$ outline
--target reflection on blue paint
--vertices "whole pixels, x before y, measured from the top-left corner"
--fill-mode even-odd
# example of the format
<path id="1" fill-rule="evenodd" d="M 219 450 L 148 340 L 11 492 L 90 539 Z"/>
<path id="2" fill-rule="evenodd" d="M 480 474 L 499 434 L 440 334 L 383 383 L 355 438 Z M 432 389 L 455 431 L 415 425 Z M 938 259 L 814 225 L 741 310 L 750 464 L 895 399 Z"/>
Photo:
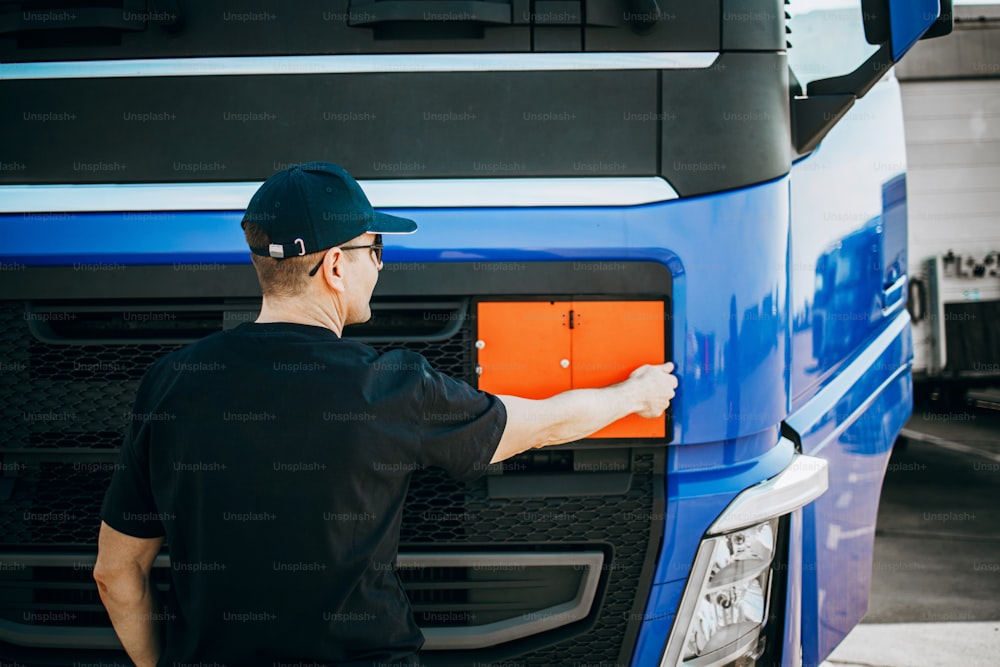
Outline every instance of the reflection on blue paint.
<path id="1" fill-rule="evenodd" d="M 843 238 L 818 258 L 816 265 L 816 285 L 812 314 L 812 355 L 821 366 L 830 366 L 847 356 L 857 344 L 856 332 L 865 333 L 868 325 L 880 318 L 881 303 L 877 298 L 881 288 L 882 268 L 881 218 L 874 218 L 858 230 Z"/>

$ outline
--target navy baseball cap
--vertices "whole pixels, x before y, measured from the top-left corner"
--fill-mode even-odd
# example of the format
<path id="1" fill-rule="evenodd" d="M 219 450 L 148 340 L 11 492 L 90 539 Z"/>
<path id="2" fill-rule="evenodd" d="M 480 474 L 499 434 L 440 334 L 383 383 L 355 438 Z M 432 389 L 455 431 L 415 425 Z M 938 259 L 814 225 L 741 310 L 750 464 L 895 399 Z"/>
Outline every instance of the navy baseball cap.
<path id="1" fill-rule="evenodd" d="M 383 234 L 404 234 L 416 232 L 417 224 L 412 220 L 375 211 L 357 181 L 339 165 L 325 162 L 311 162 L 293 165 L 270 176 L 252 196 L 242 222 L 253 222 L 266 232 L 271 241 L 268 247 L 250 247 L 253 254 L 280 259 L 314 253 L 342 244 L 367 232 Z"/>

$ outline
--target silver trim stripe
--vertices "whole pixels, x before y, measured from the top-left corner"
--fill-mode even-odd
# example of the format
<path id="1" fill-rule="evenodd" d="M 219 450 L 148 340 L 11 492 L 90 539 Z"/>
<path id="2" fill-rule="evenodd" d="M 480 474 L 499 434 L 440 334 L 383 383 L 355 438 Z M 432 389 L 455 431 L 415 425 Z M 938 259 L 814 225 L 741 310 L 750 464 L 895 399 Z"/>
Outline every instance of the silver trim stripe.
<path id="1" fill-rule="evenodd" d="M 586 618 L 592 609 L 604 561 L 604 554 L 599 551 L 582 551 L 584 552 L 463 554 L 423 553 L 399 554 L 398 561 L 400 566 L 443 567 L 471 566 L 488 572 L 491 568 L 523 568 L 572 565 L 573 569 L 584 570 L 579 587 L 571 600 L 505 620 L 464 626 L 422 629 L 426 640 L 423 648 L 427 650 L 481 649 L 542 633 Z"/>
<path id="2" fill-rule="evenodd" d="M 397 561 L 399 568 L 470 567 L 482 570 L 516 568 L 526 571 L 531 568 L 560 566 L 583 570 L 579 586 L 571 600 L 504 620 L 467 626 L 423 628 L 426 640 L 423 648 L 431 650 L 479 649 L 545 632 L 585 618 L 592 610 L 604 563 L 604 554 L 599 551 L 550 553 L 500 552 L 476 553 L 399 553 Z M 111 627 L 50 626 L 33 625 L 0 619 L 0 640 L 27 647 L 110 649 L 119 648 L 120 644 Z M 0 564 L 15 563 L 23 567 L 69 567 L 91 569 L 96 559 L 95 554 L 0 553 Z M 154 559 L 154 568 L 170 568 L 169 555 L 161 554 Z"/>
<path id="3" fill-rule="evenodd" d="M 679 194 L 661 177 L 574 177 L 567 178 L 404 179 L 392 180 L 364 180 L 358 181 L 374 206 L 393 208 L 458 208 L 558 206 L 629 206 L 676 199 Z M 0 213 L 105 212 L 128 211 L 243 211 L 261 182 L 230 183 L 20 185 L 0 187 Z"/>
<path id="4" fill-rule="evenodd" d="M 719 56 L 719 52 L 679 52 L 593 53 L 386 54 L 302 56 L 183 58 L 56 62 L 10 63 L 0 65 L 0 79 L 42 79 L 189 76 L 407 72 L 615 70 L 703 69 L 711 66 Z"/>
<path id="5" fill-rule="evenodd" d="M 827 416 L 831 406 L 836 404 L 864 374 L 866 370 L 876 367 L 879 359 L 895 342 L 900 334 L 909 326 L 911 320 L 908 312 L 904 308 L 862 353 L 838 374 L 807 403 L 795 413 L 786 419 L 789 426 L 799 433 L 806 433 Z M 878 389 L 874 392 L 846 418 L 840 419 L 833 431 L 825 434 L 819 444 L 813 448 L 812 454 L 817 454 L 852 424 L 854 420 L 876 400 L 880 391 L 904 372 L 909 370 L 909 365 L 903 365 L 887 376 Z"/>
<path id="6" fill-rule="evenodd" d="M 788 466 L 777 475 L 740 493 L 710 527 L 705 535 L 715 536 L 757 524 L 772 518 L 787 514 L 809 504 L 826 492 L 829 486 L 828 461 L 818 457 L 796 454 Z M 782 438 L 785 445 L 792 446 L 786 438 Z"/>

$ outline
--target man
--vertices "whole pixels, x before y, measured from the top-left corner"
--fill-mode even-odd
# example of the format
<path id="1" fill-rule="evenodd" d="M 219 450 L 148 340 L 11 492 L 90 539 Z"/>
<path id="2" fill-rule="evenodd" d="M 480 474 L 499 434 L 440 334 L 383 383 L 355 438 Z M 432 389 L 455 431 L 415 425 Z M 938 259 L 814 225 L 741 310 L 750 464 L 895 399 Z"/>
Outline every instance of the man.
<path id="1" fill-rule="evenodd" d="M 474 479 L 488 466 L 531 448 L 575 441 L 631 413 L 653 418 L 663 414 L 677 386 L 670 364 L 640 367 L 623 383 L 600 389 L 571 390 L 543 401 L 490 395 L 434 371 L 420 355 L 399 350 L 380 355 L 368 346 L 340 337 L 344 326 L 371 318 L 369 302 L 381 267 L 382 235 L 415 232 L 414 221 L 375 212 L 357 183 L 341 168 L 325 162 L 293 166 L 268 178 L 249 203 L 243 225 L 264 296 L 258 320 L 205 338 L 157 361 L 143 377 L 118 465 L 103 504 L 95 578 L 117 634 L 138 666 L 190 664 L 262 665 L 297 661 L 358 666 L 415 664 L 423 639 L 395 570 L 402 507 L 412 469 L 438 465 L 458 479 Z M 171 555 L 170 605 L 162 612 L 148 574 L 165 538 Z"/>

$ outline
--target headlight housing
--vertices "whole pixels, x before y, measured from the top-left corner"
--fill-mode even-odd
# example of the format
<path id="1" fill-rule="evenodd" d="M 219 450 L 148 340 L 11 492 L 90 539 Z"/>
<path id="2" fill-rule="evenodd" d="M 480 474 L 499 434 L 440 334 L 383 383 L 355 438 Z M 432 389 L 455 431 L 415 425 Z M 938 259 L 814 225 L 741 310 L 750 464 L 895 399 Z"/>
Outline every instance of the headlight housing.
<path id="1" fill-rule="evenodd" d="M 729 665 L 740 666 L 753 665 L 760 653 L 757 646 L 761 629 L 768 612 L 767 603 L 775 550 L 778 523 L 777 518 L 704 541 L 698 555 L 709 553 L 708 564 L 683 646 L 681 665 L 696 667 Z"/>
<path id="2" fill-rule="evenodd" d="M 768 609 L 773 596 L 775 605 L 784 604 L 786 577 L 775 575 L 776 566 L 786 562 L 788 545 L 787 540 L 787 517 L 823 494 L 828 489 L 828 463 L 823 459 L 795 453 L 790 462 L 778 475 L 742 491 L 708 529 L 700 544 L 659 667 L 753 667 L 761 656 L 779 648 L 765 646 L 765 641 L 780 642 L 780 628 L 769 626 L 768 621 L 783 617 L 783 608 Z M 793 444 L 782 436 L 780 445 L 793 451 Z"/>

